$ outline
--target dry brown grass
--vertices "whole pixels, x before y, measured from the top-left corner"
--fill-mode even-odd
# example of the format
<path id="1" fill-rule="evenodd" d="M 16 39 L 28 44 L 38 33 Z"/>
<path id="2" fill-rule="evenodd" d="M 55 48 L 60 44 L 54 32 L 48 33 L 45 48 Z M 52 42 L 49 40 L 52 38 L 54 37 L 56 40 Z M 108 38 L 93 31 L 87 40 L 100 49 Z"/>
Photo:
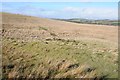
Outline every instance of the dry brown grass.
<path id="1" fill-rule="evenodd" d="M 116 42 L 117 40 L 118 27 L 116 26 L 97 25 L 89 24 L 80 24 L 67 22 L 55 20 L 40 18 L 25 16 L 12 14 L 4 13 L 3 15 L 2 13 L 3 21 L 3 26 L 6 30 L 6 28 L 9 29 L 19 29 L 19 31 L 18 32 L 13 30 L 15 34 L 18 33 L 17 35 L 22 35 L 22 33 L 23 31 L 26 35 L 26 37 L 28 36 L 29 38 L 30 34 L 27 35 L 27 33 L 31 33 L 37 36 L 43 36 L 44 34 L 48 36 L 44 36 L 46 37 L 50 37 L 53 35 L 47 35 L 50 33 L 46 34 L 48 32 L 44 32 L 43 34 L 40 33 L 39 28 L 40 27 L 42 27 L 48 29 L 48 31 L 55 34 L 60 38 L 67 38 L 74 39 L 78 38 L 76 39 L 87 38 L 95 38 L 103 40 L 112 41 Z M 19 32 L 20 30 L 21 32 Z M 12 33 L 11 35 L 13 35 Z M 4 26 L 5 24 L 5 27 Z M 28 31 L 29 30 L 31 31 Z"/>

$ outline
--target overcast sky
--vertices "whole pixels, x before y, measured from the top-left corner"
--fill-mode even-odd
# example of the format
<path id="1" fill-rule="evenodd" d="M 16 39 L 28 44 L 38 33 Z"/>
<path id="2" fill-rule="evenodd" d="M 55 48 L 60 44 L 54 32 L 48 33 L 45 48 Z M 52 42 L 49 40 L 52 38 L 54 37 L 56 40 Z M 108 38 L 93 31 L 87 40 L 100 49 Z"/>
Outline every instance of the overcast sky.
<path id="1" fill-rule="evenodd" d="M 118 2 L 5 2 L 3 3 L 2 4 L 2 11 L 0 12 L 5 12 L 16 13 L 28 15 L 41 17 L 52 18 L 62 18 L 66 19 L 71 18 L 77 18 L 94 19 L 117 19 L 118 17 Z M 90 0 L 85 0 L 88 1 Z M 91 0 L 93 1 L 95 0 Z"/>

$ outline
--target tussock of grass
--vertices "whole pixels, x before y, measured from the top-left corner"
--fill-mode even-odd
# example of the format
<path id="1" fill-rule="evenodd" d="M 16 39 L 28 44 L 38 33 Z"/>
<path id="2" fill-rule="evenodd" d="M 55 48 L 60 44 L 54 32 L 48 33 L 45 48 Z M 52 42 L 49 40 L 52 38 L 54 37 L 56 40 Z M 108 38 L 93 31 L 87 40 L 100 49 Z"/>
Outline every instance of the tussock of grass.
<path id="1" fill-rule="evenodd" d="M 47 31 L 48 29 L 44 27 L 39 27 L 39 30 L 43 30 Z"/>
<path id="2" fill-rule="evenodd" d="M 50 32 L 50 35 L 53 36 L 58 36 L 54 33 Z"/>

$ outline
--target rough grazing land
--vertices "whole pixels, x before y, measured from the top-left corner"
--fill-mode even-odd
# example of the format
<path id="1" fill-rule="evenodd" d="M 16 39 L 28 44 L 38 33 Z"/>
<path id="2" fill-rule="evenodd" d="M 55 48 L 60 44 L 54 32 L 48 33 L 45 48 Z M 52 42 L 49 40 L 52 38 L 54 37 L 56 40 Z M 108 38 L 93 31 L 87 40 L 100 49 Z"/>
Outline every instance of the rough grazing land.
<path id="1" fill-rule="evenodd" d="M 80 24 L 61 21 L 34 17 L 28 16 L 19 15 L 17 14 L 1 13 L 2 15 L 2 31 L 1 29 L 2 35 L 2 68 L 3 78 L 21 78 L 19 77 L 28 78 L 43 78 L 47 79 L 52 78 L 96 78 L 100 79 L 107 78 L 116 78 L 118 77 L 117 72 L 118 74 L 118 63 L 117 34 L 117 26 L 92 25 L 86 24 Z"/>

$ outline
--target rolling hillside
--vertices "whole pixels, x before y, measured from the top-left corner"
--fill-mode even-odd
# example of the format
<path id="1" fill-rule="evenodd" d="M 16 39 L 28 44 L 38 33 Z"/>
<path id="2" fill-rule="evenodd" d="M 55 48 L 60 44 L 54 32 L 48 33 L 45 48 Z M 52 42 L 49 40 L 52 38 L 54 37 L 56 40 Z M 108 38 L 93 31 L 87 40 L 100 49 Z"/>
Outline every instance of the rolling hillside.
<path id="1" fill-rule="evenodd" d="M 43 78 L 47 79 L 52 78 L 95 78 L 101 79 L 106 78 L 117 78 L 118 76 L 118 61 L 117 56 L 118 58 L 117 44 L 118 38 L 117 40 L 118 27 L 116 26 L 101 25 L 89 24 L 81 24 L 55 20 L 28 16 L 17 14 L 4 13 L 0 13 L 2 16 L 2 31 L 1 29 L 2 35 L 2 61 L 3 63 L 2 68 L 3 78 L 21 78 L 19 77 L 26 78 Z"/>

